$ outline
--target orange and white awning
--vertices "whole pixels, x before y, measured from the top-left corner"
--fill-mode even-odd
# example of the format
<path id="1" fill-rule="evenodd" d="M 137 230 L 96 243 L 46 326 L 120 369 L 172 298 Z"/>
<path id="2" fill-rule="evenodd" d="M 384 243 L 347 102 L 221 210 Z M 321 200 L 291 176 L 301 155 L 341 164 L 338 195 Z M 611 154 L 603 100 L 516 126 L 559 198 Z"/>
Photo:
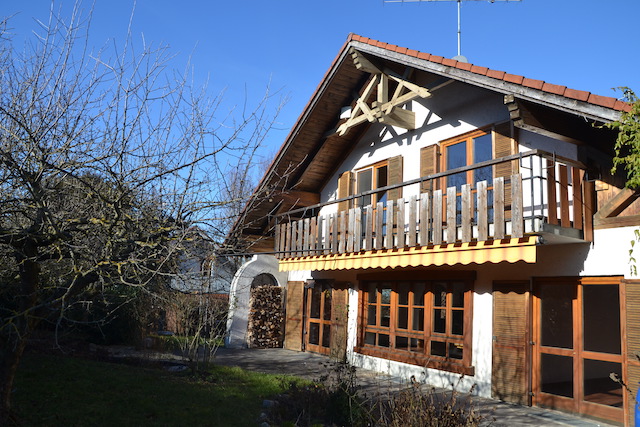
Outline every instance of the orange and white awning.
<path id="1" fill-rule="evenodd" d="M 536 263 L 536 247 L 538 243 L 538 236 L 529 236 L 522 238 L 490 241 L 450 244 L 426 247 L 419 247 L 384 250 L 377 250 L 356 253 L 334 254 L 279 259 L 279 271 L 285 271 L 309 270 L 311 271 L 384 268 L 480 264 L 506 262 L 513 263 L 521 261 L 528 263 Z"/>

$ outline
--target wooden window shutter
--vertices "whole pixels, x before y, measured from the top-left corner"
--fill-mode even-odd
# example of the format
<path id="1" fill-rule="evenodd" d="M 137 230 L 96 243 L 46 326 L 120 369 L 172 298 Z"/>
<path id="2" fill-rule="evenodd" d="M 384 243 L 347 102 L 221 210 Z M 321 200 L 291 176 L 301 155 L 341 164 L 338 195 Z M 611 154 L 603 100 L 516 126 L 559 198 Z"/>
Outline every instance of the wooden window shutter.
<path id="1" fill-rule="evenodd" d="M 338 183 L 338 199 L 344 198 L 349 196 L 353 194 L 352 191 L 353 187 L 352 183 L 354 174 L 350 171 L 346 171 L 339 176 Z M 339 212 L 348 210 L 351 205 L 351 201 L 344 201 L 338 203 L 338 210 Z"/>
<path id="2" fill-rule="evenodd" d="M 516 144 L 514 136 L 515 128 L 512 128 L 511 122 L 507 122 L 495 126 L 493 132 L 493 158 L 495 159 L 511 155 L 516 153 Z M 498 164 L 494 166 L 494 177 L 505 177 L 505 196 L 504 198 L 506 206 L 510 207 L 512 198 L 511 193 L 511 188 L 510 178 L 512 174 L 518 173 L 518 161 L 512 161 Z M 510 220 L 511 214 L 510 209 L 505 212 L 505 218 Z"/>
<path id="3" fill-rule="evenodd" d="M 523 405 L 529 404 L 529 396 L 527 352 L 528 335 L 529 301 L 528 283 L 516 282 L 494 284 L 493 295 L 493 340 L 492 363 L 492 378 L 491 383 L 492 397 L 512 403 Z"/>
<path id="4" fill-rule="evenodd" d="M 514 135 L 514 130 L 512 130 L 511 123 L 507 122 L 495 126 L 493 133 L 493 155 L 494 159 L 511 155 L 516 153 L 516 145 Z M 516 161 L 509 162 L 495 165 L 494 176 L 497 177 L 503 177 L 508 178 L 513 174 L 518 172 L 518 165 Z"/>
<path id="5" fill-rule="evenodd" d="M 439 158 L 440 152 L 438 143 L 422 148 L 420 152 L 420 173 L 421 177 L 429 176 L 438 172 Z M 421 188 L 421 192 L 434 190 L 438 187 L 430 181 L 424 181 Z"/>
<path id="6" fill-rule="evenodd" d="M 292 350 L 301 351 L 302 347 L 303 317 L 304 282 L 300 281 L 291 281 L 287 283 L 286 302 L 285 327 L 284 348 Z"/>
<path id="7" fill-rule="evenodd" d="M 389 175 L 388 180 L 388 185 L 402 184 L 403 180 L 403 158 L 401 155 L 388 159 L 388 171 Z M 389 191 L 388 196 L 388 200 L 396 200 L 402 198 L 403 190 L 401 187 Z"/>

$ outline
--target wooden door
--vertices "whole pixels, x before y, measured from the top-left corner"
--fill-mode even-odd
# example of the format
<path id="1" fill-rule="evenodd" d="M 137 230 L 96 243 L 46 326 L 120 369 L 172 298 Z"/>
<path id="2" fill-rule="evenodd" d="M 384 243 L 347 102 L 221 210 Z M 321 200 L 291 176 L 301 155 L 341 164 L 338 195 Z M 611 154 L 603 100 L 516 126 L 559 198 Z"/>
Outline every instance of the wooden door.
<path id="1" fill-rule="evenodd" d="M 535 347 L 533 365 L 533 379 L 534 404 L 583 414 L 619 422 L 623 421 L 624 396 L 620 385 L 610 378 L 612 374 L 622 377 L 623 369 L 623 325 L 621 319 L 619 278 L 560 278 L 556 279 L 543 279 L 536 281 L 534 303 L 534 335 Z"/>
<path id="2" fill-rule="evenodd" d="M 529 344 L 529 323 L 530 314 L 529 305 L 530 298 L 528 282 L 505 282 L 503 283 L 494 283 L 493 296 L 493 340 L 492 363 L 492 397 L 509 402 L 524 405 L 530 405 Z"/>

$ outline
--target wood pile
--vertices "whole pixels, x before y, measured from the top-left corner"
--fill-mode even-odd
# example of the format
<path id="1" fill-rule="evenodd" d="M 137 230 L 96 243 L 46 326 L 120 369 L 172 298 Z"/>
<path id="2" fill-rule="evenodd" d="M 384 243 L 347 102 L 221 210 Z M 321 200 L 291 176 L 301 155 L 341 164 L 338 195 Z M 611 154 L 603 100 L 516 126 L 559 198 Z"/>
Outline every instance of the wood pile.
<path id="1" fill-rule="evenodd" d="M 281 287 L 265 285 L 256 287 L 251 289 L 250 298 L 250 307 L 248 331 L 248 340 L 250 348 L 278 348 L 282 347 L 283 339 L 283 291 Z"/>

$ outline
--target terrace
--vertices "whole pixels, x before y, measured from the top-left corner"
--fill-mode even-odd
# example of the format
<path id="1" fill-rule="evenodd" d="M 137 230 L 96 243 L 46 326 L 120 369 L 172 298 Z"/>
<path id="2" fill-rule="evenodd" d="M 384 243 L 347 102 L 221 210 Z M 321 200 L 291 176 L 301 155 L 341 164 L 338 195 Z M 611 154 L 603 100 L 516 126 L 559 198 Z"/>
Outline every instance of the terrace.
<path id="1" fill-rule="evenodd" d="M 304 208 L 291 210 L 275 217 L 275 252 L 280 261 L 281 270 L 307 269 L 324 270 L 359 268 L 481 263 L 485 262 L 518 261 L 535 262 L 535 245 L 591 241 L 593 236 L 594 184 L 586 178 L 584 165 L 539 149 L 467 166 Z M 506 166 L 515 174 L 462 185 L 446 185 L 459 182 L 455 177 L 468 176 L 472 170 L 492 174 Z M 382 196 L 377 204 L 364 205 L 374 193 L 379 196 L 397 187 L 403 187 L 405 198 L 386 200 Z M 338 204 L 348 202 L 349 209 L 338 212 Z"/>

